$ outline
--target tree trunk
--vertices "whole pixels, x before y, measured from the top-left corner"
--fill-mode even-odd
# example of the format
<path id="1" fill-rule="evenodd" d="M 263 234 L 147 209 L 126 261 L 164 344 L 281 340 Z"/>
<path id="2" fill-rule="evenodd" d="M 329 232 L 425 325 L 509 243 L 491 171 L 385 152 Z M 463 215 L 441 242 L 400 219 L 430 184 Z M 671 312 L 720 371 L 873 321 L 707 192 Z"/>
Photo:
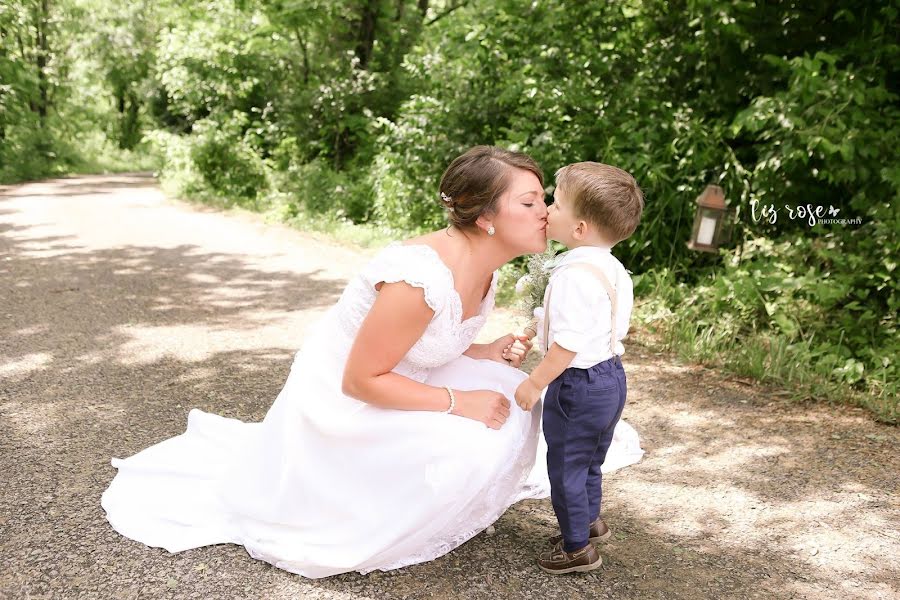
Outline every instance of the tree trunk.
<path id="1" fill-rule="evenodd" d="M 355 52 L 358 59 L 359 59 L 359 69 L 366 69 L 372 57 L 375 39 L 377 23 L 379 4 L 378 0 L 370 0 L 364 5 L 358 28 L 357 44 Z"/>
<path id="2" fill-rule="evenodd" d="M 129 91 L 127 98 L 128 101 L 127 112 L 122 111 L 119 142 L 119 148 L 126 150 L 131 150 L 136 146 L 139 140 L 139 118 L 140 101 L 137 95 L 133 91 Z"/>
<path id="3" fill-rule="evenodd" d="M 44 127 L 49 107 L 49 82 L 47 77 L 46 68 L 48 63 L 49 49 L 47 34 L 47 29 L 49 25 L 49 0 L 40 0 L 40 12 L 37 17 L 35 24 L 37 36 L 37 51 L 36 62 L 38 81 L 38 101 L 36 107 L 42 129 Z"/>
<path id="4" fill-rule="evenodd" d="M 335 171 L 339 171 L 341 166 L 341 133 L 343 133 L 339 130 L 335 132 L 334 145 L 334 153 L 333 168 Z"/>
<path id="5" fill-rule="evenodd" d="M 308 56 L 308 49 L 306 41 L 302 35 L 299 28 L 295 26 L 294 30 L 295 36 L 302 52 L 303 66 L 303 80 L 304 84 L 307 84 L 309 80 L 310 70 Z"/>
<path id="6" fill-rule="evenodd" d="M 6 60 L 7 54 L 5 47 L 5 40 L 8 36 L 6 29 L 0 25 L 0 60 Z M 7 111 L 0 110 L 0 142 L 6 139 L 5 128 L 5 123 Z M 2 99 L 4 94 L 2 90 L 0 90 L 0 107 L 2 107 L 3 103 Z"/>

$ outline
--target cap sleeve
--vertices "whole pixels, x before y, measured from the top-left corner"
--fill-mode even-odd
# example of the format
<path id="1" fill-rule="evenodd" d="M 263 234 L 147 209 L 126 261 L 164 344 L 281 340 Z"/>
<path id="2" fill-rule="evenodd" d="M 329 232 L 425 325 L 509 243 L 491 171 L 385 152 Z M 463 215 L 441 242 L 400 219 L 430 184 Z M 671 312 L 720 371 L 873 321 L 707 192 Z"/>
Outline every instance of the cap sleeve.
<path id="1" fill-rule="evenodd" d="M 394 283 L 402 281 L 414 287 L 421 288 L 427 305 L 436 313 L 441 312 L 447 303 L 449 289 L 453 284 L 449 282 L 446 266 L 442 263 L 433 249 L 423 245 L 405 245 L 398 243 L 393 243 L 378 253 L 375 257 L 363 270 L 362 277 L 373 290 L 379 283 Z"/>

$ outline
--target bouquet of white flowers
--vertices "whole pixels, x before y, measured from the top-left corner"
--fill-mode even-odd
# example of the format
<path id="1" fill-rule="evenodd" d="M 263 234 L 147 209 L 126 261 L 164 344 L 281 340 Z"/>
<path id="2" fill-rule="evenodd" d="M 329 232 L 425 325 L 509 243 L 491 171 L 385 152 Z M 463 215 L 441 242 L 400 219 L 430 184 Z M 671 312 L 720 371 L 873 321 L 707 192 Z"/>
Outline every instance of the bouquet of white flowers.
<path id="1" fill-rule="evenodd" d="M 554 265 L 555 251 L 550 247 L 545 253 L 532 255 L 528 259 L 526 265 L 526 273 L 517 282 L 515 288 L 516 293 L 522 297 L 520 304 L 531 320 L 522 333 L 533 339 L 537 333 L 537 323 L 538 319 L 535 310 L 543 305 L 544 294 Z"/>

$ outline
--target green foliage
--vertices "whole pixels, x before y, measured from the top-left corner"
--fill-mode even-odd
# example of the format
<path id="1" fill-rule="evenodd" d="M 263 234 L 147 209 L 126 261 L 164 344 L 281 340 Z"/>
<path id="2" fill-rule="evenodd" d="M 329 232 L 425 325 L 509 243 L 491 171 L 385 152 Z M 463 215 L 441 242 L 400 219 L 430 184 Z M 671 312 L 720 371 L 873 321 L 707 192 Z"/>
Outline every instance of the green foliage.
<path id="1" fill-rule="evenodd" d="M 194 123 L 190 157 L 206 184 L 213 193 L 226 198 L 233 198 L 238 201 L 255 200 L 259 194 L 265 192 L 267 185 L 266 174 L 262 159 L 242 132 L 246 130 L 246 115 L 235 111 L 230 118 L 220 119 L 204 119 Z"/>
<path id="2" fill-rule="evenodd" d="M 526 4 L 509 0 L 456 12 L 407 59 L 407 68 L 421 89 L 383 129 L 374 175 L 380 215 L 403 222 L 403 208 L 416 216 L 408 221 L 433 226 L 437 218 L 429 193 L 441 168 L 462 146 L 491 142 L 530 152 L 551 172 L 569 162 L 598 159 L 634 172 L 648 197 L 644 220 L 636 235 L 616 251 L 632 269 L 674 273 L 697 288 L 671 303 L 668 331 L 698 358 L 716 355 L 747 358 L 742 364 L 767 366 L 753 371 L 759 378 L 782 371 L 732 348 L 776 348 L 769 356 L 787 369 L 801 347 L 814 359 L 817 379 L 877 398 L 896 397 L 894 369 L 897 301 L 892 258 L 897 255 L 897 140 L 896 75 L 896 10 L 882 3 L 836 6 L 837 21 L 824 7 L 801 11 L 788 6 L 691 0 L 673 8 L 657 2 L 618 6 L 548 2 Z M 737 211 L 744 256 L 733 266 L 713 267 L 707 257 L 686 250 L 694 197 L 708 181 L 722 184 Z M 787 218 L 785 206 L 832 204 L 842 217 L 860 217 L 864 225 L 817 225 Z M 775 224 L 754 222 L 748 209 L 752 202 L 778 204 L 783 218 Z M 878 409 L 889 420 L 897 408 Z M 851 31 L 841 20 L 854 19 Z"/>
<path id="3" fill-rule="evenodd" d="M 401 109 L 402 118 L 395 123 L 383 118 L 379 123 L 382 130 L 378 145 L 381 149 L 374 162 L 371 175 L 374 191 L 374 206 L 378 220 L 400 229 L 410 231 L 422 231 L 436 228 L 445 222 L 443 210 L 438 201 L 438 185 L 442 167 L 446 167 L 452 159 L 460 154 L 465 147 L 451 141 L 438 129 L 430 125 L 429 113 L 438 109 L 440 103 L 434 98 L 414 95 Z"/>
<path id="4" fill-rule="evenodd" d="M 898 206 L 900 202 L 898 78 L 898 8 L 895 0 L 864 0 L 806 3 L 701 0 L 594 2 L 510 0 L 262 0 L 179 2 L 68 0 L 11 0 L 0 7 L 0 180 L 9 181 L 77 170 L 158 164 L 165 187 L 175 194 L 271 212 L 288 221 L 350 237 L 355 222 L 369 241 L 437 228 L 446 222 L 436 197 L 439 178 L 449 161 L 471 145 L 491 143 L 530 153 L 545 168 L 548 188 L 558 167 L 585 159 L 618 165 L 637 176 L 647 199 L 642 225 L 615 253 L 639 276 L 643 319 L 662 332 L 671 347 L 695 359 L 718 362 L 737 372 L 802 388 L 812 395 L 855 398 L 886 420 L 896 420 Z M 716 257 L 687 250 L 696 196 L 709 182 L 721 185 L 737 214 L 735 249 Z M 860 223 L 814 224 L 790 217 L 789 210 L 806 205 L 832 207 L 832 215 Z M 778 210 L 775 222 L 755 218 L 751 207 L 772 205 Z M 502 273 L 514 279 L 516 265 Z"/>
<path id="5" fill-rule="evenodd" d="M 93 67 L 103 74 L 103 81 L 112 97 L 116 117 L 110 136 L 115 138 L 120 149 L 131 150 L 140 142 L 144 99 L 151 91 L 150 70 L 155 61 L 155 48 L 158 31 L 158 5 L 143 1 L 120 4 L 101 3 L 89 7 L 96 24 L 86 42 L 87 56 Z"/>
<path id="6" fill-rule="evenodd" d="M 68 166 L 65 162 L 60 160 L 60 144 L 54 135 L 52 131 L 36 130 L 27 127 L 23 129 L 20 125 L 7 127 L 0 151 L 0 181 L 11 182 L 39 178 L 59 174 L 66 171 Z"/>
<path id="7" fill-rule="evenodd" d="M 292 217 L 302 212 L 313 215 L 329 215 L 337 219 L 357 223 L 368 222 L 372 204 L 371 189 L 366 178 L 358 172 L 343 172 L 335 171 L 321 160 L 315 160 L 308 163 L 292 163 L 285 172 L 274 173 L 277 180 L 277 188 L 289 196 L 291 208 L 288 215 Z"/>
<path id="8" fill-rule="evenodd" d="M 254 10 L 243 10 L 233 3 L 207 2 L 200 6 L 204 10 L 185 9 L 180 18 L 159 33 L 155 74 L 164 97 L 158 117 L 163 121 L 190 125 L 215 113 L 230 115 L 235 111 L 250 114 L 265 107 L 277 82 L 281 79 L 279 50 L 281 46 L 276 39 L 256 22 Z"/>
<path id="9" fill-rule="evenodd" d="M 442 168 L 462 149 L 476 143 L 493 143 L 528 152 L 542 163 L 549 175 L 563 165 L 580 160 L 598 160 L 619 165 L 637 174 L 649 198 L 644 224 L 637 235 L 619 248 L 625 259 L 637 269 L 688 257 L 683 244 L 674 243 L 688 231 L 692 193 L 711 179 L 725 180 L 741 169 L 721 139 L 726 123 L 710 121 L 708 115 L 693 109 L 694 95 L 660 95 L 658 87 L 677 66 L 696 57 L 673 57 L 673 40 L 658 38 L 655 21 L 635 18 L 635 11 L 588 3 L 524 3 L 508 0 L 456 11 L 405 62 L 411 77 L 420 82 L 421 93 L 403 105 L 393 123 L 383 128 L 374 174 L 380 214 L 392 220 L 404 218 L 390 206 L 403 207 L 416 215 L 409 221 L 430 227 L 438 216 L 430 196 Z M 692 45 L 693 36 L 683 36 Z"/>
<path id="10" fill-rule="evenodd" d="M 870 254 L 848 250 L 848 242 L 833 233 L 774 242 L 763 237 L 747 242 L 742 255 L 726 255 L 724 267 L 710 271 L 693 287 L 679 282 L 669 270 L 652 271 L 636 278 L 636 295 L 652 298 L 636 311 L 645 325 L 662 334 L 667 346 L 688 359 L 720 364 L 739 374 L 792 387 L 809 396 L 847 400 L 866 406 L 887 423 L 900 420 L 900 369 L 895 358 L 900 355 L 897 319 L 900 296 L 895 278 L 898 222 L 894 221 L 867 224 L 850 238 L 862 243 L 873 238 L 891 243 Z"/>
<path id="11" fill-rule="evenodd" d="M 197 168 L 191 157 L 192 145 L 191 139 L 161 130 L 149 132 L 145 138 L 152 154 L 158 157 L 159 163 L 159 176 L 161 184 L 165 192 L 173 196 L 187 198 L 203 196 L 206 189 L 204 178 Z"/>
<path id="12" fill-rule="evenodd" d="M 53 5 L 33 0 L 11 0 L 0 6 L 0 181 L 12 181 L 58 173 L 70 157 L 69 149 L 52 125 L 59 124 L 53 109 L 56 98 L 65 91 L 65 72 L 69 65 L 58 38 L 61 28 L 65 30 L 68 4 Z"/>

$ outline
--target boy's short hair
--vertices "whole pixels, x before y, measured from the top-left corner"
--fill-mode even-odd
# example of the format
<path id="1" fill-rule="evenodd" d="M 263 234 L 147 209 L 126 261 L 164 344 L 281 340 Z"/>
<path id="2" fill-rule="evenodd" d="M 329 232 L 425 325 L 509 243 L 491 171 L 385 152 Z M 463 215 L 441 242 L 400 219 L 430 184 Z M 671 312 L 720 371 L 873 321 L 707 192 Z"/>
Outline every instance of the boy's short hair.
<path id="1" fill-rule="evenodd" d="M 565 193 L 576 217 L 585 220 L 599 228 L 613 243 L 617 243 L 631 236 L 639 223 L 644 206 L 643 194 L 633 176 L 620 168 L 600 163 L 587 161 L 568 165 L 558 170 L 555 175 L 557 187 Z"/>

